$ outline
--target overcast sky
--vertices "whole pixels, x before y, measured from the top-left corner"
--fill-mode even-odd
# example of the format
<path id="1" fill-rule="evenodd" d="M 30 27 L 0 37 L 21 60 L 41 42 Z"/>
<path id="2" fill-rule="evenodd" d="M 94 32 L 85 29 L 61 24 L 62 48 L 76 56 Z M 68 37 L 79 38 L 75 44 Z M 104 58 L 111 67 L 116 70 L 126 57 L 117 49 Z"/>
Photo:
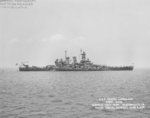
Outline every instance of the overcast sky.
<path id="1" fill-rule="evenodd" d="M 55 58 L 64 58 L 64 51 L 67 50 L 68 52 L 68 56 L 75 56 L 79 57 L 80 49 L 85 50 L 89 59 L 93 62 L 97 64 L 116 65 L 116 66 L 125 65 L 130 65 L 134 63 L 135 67 L 150 67 L 150 1 L 148 0 L 90 0 L 37 0 L 32 7 L 25 9 L 14 9 L 0 8 L 0 67 L 15 67 L 15 63 L 20 63 L 26 61 L 28 61 L 30 65 L 44 66 L 50 64 L 54 64 Z"/>

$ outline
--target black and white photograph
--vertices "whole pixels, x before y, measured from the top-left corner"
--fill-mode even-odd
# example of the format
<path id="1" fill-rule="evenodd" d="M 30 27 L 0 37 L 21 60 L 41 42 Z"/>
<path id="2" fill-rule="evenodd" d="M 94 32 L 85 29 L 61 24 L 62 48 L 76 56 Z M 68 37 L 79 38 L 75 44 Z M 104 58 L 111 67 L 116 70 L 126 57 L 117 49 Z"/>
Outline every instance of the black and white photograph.
<path id="1" fill-rule="evenodd" d="M 150 118 L 150 0 L 0 0 L 0 118 Z"/>

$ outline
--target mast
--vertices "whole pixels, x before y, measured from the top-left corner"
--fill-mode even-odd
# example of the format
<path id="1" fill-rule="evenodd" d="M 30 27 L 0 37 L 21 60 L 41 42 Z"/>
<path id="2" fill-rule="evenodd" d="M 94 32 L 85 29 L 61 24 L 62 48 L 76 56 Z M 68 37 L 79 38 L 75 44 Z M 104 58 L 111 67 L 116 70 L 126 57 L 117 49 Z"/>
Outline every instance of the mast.
<path id="1" fill-rule="evenodd" d="M 81 61 L 82 59 L 82 49 L 80 49 L 80 56 L 79 57 Z"/>
<path id="2" fill-rule="evenodd" d="M 82 54 L 82 49 L 80 49 L 80 54 Z"/>
<path id="3" fill-rule="evenodd" d="M 67 57 L 67 51 L 65 49 L 65 60 Z"/>

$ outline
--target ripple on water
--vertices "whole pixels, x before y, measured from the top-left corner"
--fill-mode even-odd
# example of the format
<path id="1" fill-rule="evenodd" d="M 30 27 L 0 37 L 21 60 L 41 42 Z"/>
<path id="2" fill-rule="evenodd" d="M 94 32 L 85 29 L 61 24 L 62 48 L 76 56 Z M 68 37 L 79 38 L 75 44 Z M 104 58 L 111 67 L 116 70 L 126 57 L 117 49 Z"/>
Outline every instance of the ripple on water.
<path id="1" fill-rule="evenodd" d="M 76 103 L 77 106 L 82 106 L 86 107 L 88 106 L 82 103 Z"/>
<path id="2" fill-rule="evenodd" d="M 36 112 L 31 112 L 19 115 L 19 118 L 23 117 L 28 118 L 33 118 L 31 117 L 35 118 L 39 118 L 40 116 L 40 118 L 48 115 L 47 114 L 47 113 L 43 111 L 40 111 Z"/>
<path id="3" fill-rule="evenodd" d="M 74 103 L 70 102 L 65 102 L 64 105 L 72 105 Z"/>
<path id="4" fill-rule="evenodd" d="M 50 101 L 53 103 L 59 103 L 63 102 L 63 101 L 59 99 L 55 99 Z"/>
<path id="5" fill-rule="evenodd" d="M 54 95 L 48 95 L 48 97 L 52 98 L 56 96 Z"/>

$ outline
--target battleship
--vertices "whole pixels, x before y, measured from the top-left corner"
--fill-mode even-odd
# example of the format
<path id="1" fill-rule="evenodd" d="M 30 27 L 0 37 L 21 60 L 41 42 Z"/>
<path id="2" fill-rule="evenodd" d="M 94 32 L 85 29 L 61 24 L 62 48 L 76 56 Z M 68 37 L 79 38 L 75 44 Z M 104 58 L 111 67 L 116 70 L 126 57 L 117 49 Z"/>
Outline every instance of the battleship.
<path id="1" fill-rule="evenodd" d="M 65 57 L 64 61 L 61 57 L 61 59 L 56 59 L 55 61 L 55 65 L 48 65 L 44 67 L 40 67 L 32 66 L 30 68 L 30 66 L 26 64 L 21 64 L 23 65 L 19 67 L 19 71 L 129 71 L 133 70 L 134 67 L 132 66 L 120 66 L 116 67 L 118 66 L 113 67 L 115 66 L 110 66 L 94 64 L 87 58 L 86 59 L 86 55 L 85 51 L 81 52 L 81 58 L 79 62 L 78 63 L 77 59 L 75 55 L 71 60 L 69 56 L 67 56 L 67 51 L 65 51 Z"/>

